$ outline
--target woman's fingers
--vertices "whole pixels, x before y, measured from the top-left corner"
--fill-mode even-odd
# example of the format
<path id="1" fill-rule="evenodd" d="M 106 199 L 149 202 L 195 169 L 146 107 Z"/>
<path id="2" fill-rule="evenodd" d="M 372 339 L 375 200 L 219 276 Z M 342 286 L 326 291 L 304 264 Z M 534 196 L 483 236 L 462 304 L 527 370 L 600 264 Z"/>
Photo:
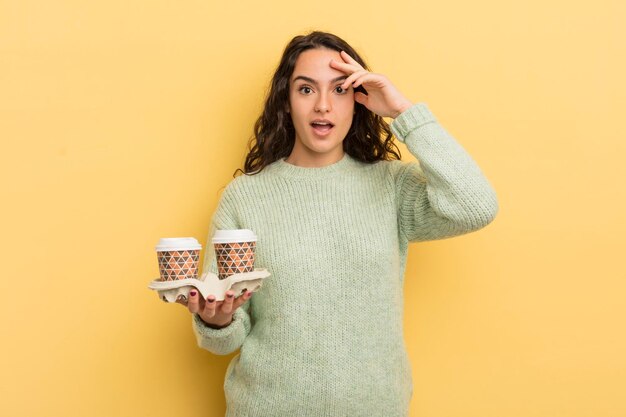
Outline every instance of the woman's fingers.
<path id="1" fill-rule="evenodd" d="M 343 59 L 347 62 L 360 68 L 360 69 L 364 69 L 357 61 L 344 51 L 341 51 L 340 54 Z"/>
<path id="2" fill-rule="evenodd" d="M 233 311 L 234 293 L 234 292 L 230 290 L 226 292 L 226 296 L 221 308 L 221 312 L 226 313 L 230 313 Z"/>
<path id="3" fill-rule="evenodd" d="M 339 61 L 332 58 L 330 62 L 331 67 L 333 67 L 339 70 L 350 74 L 359 71 L 366 71 L 359 63 L 350 57 L 346 54 L 341 56 L 344 62 Z M 348 59 L 345 58 L 348 57 Z"/>
<path id="4" fill-rule="evenodd" d="M 205 304 L 202 315 L 207 318 L 211 318 L 215 315 L 217 306 L 217 302 L 215 300 L 215 296 L 211 294 L 207 298 L 205 302 Z"/>
<path id="5" fill-rule="evenodd" d="M 365 70 L 359 65 L 357 66 L 350 63 L 338 61 L 334 59 L 330 60 L 330 64 L 345 72 L 352 72 L 360 70 Z"/>
<path id="6" fill-rule="evenodd" d="M 188 305 L 187 306 L 190 312 L 193 313 L 198 313 L 200 310 L 200 303 L 201 297 L 199 297 L 197 291 L 192 289 L 189 293 L 188 301 Z"/>
<path id="7" fill-rule="evenodd" d="M 356 88 L 363 83 L 368 82 L 369 87 L 385 88 L 388 84 L 387 79 L 383 75 L 367 72 L 359 75 L 353 84 L 353 87 Z"/>
<path id="8" fill-rule="evenodd" d="M 343 51 L 339 52 L 339 54 L 345 60 L 343 61 L 347 61 L 350 63 L 354 65 L 356 65 L 362 68 L 364 68 L 360 66 L 362 65 L 358 63 L 356 59 L 352 58 L 346 51 Z"/>
<path id="9" fill-rule="evenodd" d="M 251 291 L 246 291 L 245 293 L 241 295 L 236 298 L 233 305 L 233 309 L 237 309 L 251 297 L 252 293 Z"/>
<path id="10" fill-rule="evenodd" d="M 212 294 L 208 296 L 205 301 L 196 290 L 191 290 L 189 296 L 188 308 L 191 313 L 199 313 L 203 318 L 210 319 L 216 316 L 227 315 L 231 314 L 252 296 L 252 292 L 248 291 L 242 295 L 235 298 L 233 291 L 227 291 L 225 299 L 222 301 L 216 301 L 216 297 Z"/>
<path id="11" fill-rule="evenodd" d="M 343 83 L 341 86 L 344 90 L 348 88 L 348 86 L 354 82 L 357 78 L 363 75 L 367 74 L 367 71 L 361 70 L 359 70 L 350 75 Z"/>
<path id="12" fill-rule="evenodd" d="M 360 92 L 356 92 L 354 96 L 355 101 L 367 107 L 368 107 L 368 101 L 369 97 L 366 95 Z"/>

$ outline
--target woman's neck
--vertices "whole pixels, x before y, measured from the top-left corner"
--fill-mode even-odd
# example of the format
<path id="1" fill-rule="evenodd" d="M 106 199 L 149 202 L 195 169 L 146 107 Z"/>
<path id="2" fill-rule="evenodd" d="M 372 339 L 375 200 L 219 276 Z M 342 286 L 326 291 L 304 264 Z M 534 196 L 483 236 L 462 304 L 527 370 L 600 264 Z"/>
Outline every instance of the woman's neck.
<path id="1" fill-rule="evenodd" d="M 298 152 L 292 151 L 290 155 L 284 160 L 289 164 L 300 167 L 322 167 L 331 165 L 342 160 L 345 153 L 340 147 L 339 152 L 335 152 L 326 154 L 322 154 Z"/>

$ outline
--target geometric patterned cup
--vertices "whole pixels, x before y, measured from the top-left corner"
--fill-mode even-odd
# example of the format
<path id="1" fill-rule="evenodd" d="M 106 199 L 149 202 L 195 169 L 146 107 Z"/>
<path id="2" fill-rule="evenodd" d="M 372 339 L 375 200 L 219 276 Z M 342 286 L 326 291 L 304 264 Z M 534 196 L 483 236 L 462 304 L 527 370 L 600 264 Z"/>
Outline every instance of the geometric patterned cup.
<path id="1" fill-rule="evenodd" d="M 219 279 L 224 279 L 236 273 L 254 272 L 255 253 L 256 243 L 257 239 L 253 231 L 248 229 L 234 229 L 232 230 L 217 230 L 212 240 L 214 246 Z"/>
<path id="2" fill-rule="evenodd" d="M 173 281 L 183 279 L 192 278 L 197 279 L 198 275 L 199 254 L 202 247 L 195 238 L 162 238 L 156 247 L 159 266 L 160 277 L 160 281 Z"/>

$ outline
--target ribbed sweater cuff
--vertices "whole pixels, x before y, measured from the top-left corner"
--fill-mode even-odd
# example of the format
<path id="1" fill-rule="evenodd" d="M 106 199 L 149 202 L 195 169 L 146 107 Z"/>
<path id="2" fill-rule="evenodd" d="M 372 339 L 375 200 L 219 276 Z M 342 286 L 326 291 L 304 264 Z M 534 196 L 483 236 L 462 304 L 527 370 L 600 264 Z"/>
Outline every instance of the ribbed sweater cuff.
<path id="1" fill-rule="evenodd" d="M 222 355 L 228 354 L 239 348 L 249 331 L 250 324 L 247 312 L 241 307 L 234 311 L 232 322 L 226 327 L 219 329 L 214 329 L 207 326 L 197 314 L 193 314 L 192 324 L 197 340 L 199 346 L 215 354 Z"/>
<path id="2" fill-rule="evenodd" d="M 390 126 L 393 133 L 400 142 L 404 143 L 406 138 L 411 131 L 420 127 L 425 124 L 438 121 L 425 103 L 417 103 L 412 106 L 400 114 L 397 118 L 393 120 Z"/>

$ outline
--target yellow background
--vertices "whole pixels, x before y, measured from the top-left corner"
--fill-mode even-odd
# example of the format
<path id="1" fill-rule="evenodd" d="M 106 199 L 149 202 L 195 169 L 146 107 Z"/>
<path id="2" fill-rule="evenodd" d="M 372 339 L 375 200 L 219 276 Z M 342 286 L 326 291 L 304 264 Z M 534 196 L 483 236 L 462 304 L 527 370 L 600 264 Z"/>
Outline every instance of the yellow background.
<path id="1" fill-rule="evenodd" d="M 415 390 L 411 405 L 411 417 L 626 416 L 626 363 L 624 246 L 626 103 L 626 7 L 621 0 L 529 2 L 483 1 L 292 2 L 128 1 L 65 1 L 0 0 L 0 108 L 2 228 L 0 391 L 3 416 L 222 416 L 225 410 L 222 383 L 231 356 L 214 356 L 196 346 L 189 315 L 181 306 L 162 303 L 146 285 L 158 275 L 154 247 L 159 237 L 194 236 L 204 243 L 219 192 L 241 163 L 271 75 L 289 38 L 315 28 L 335 32 L 354 46 L 376 72 L 383 73 L 413 102 L 423 101 L 480 165 L 499 195 L 500 211 L 496 220 L 482 231 L 453 239 L 411 245 L 406 280 L 405 334 L 413 368 Z M 404 160 L 414 159 L 401 144 Z"/>

